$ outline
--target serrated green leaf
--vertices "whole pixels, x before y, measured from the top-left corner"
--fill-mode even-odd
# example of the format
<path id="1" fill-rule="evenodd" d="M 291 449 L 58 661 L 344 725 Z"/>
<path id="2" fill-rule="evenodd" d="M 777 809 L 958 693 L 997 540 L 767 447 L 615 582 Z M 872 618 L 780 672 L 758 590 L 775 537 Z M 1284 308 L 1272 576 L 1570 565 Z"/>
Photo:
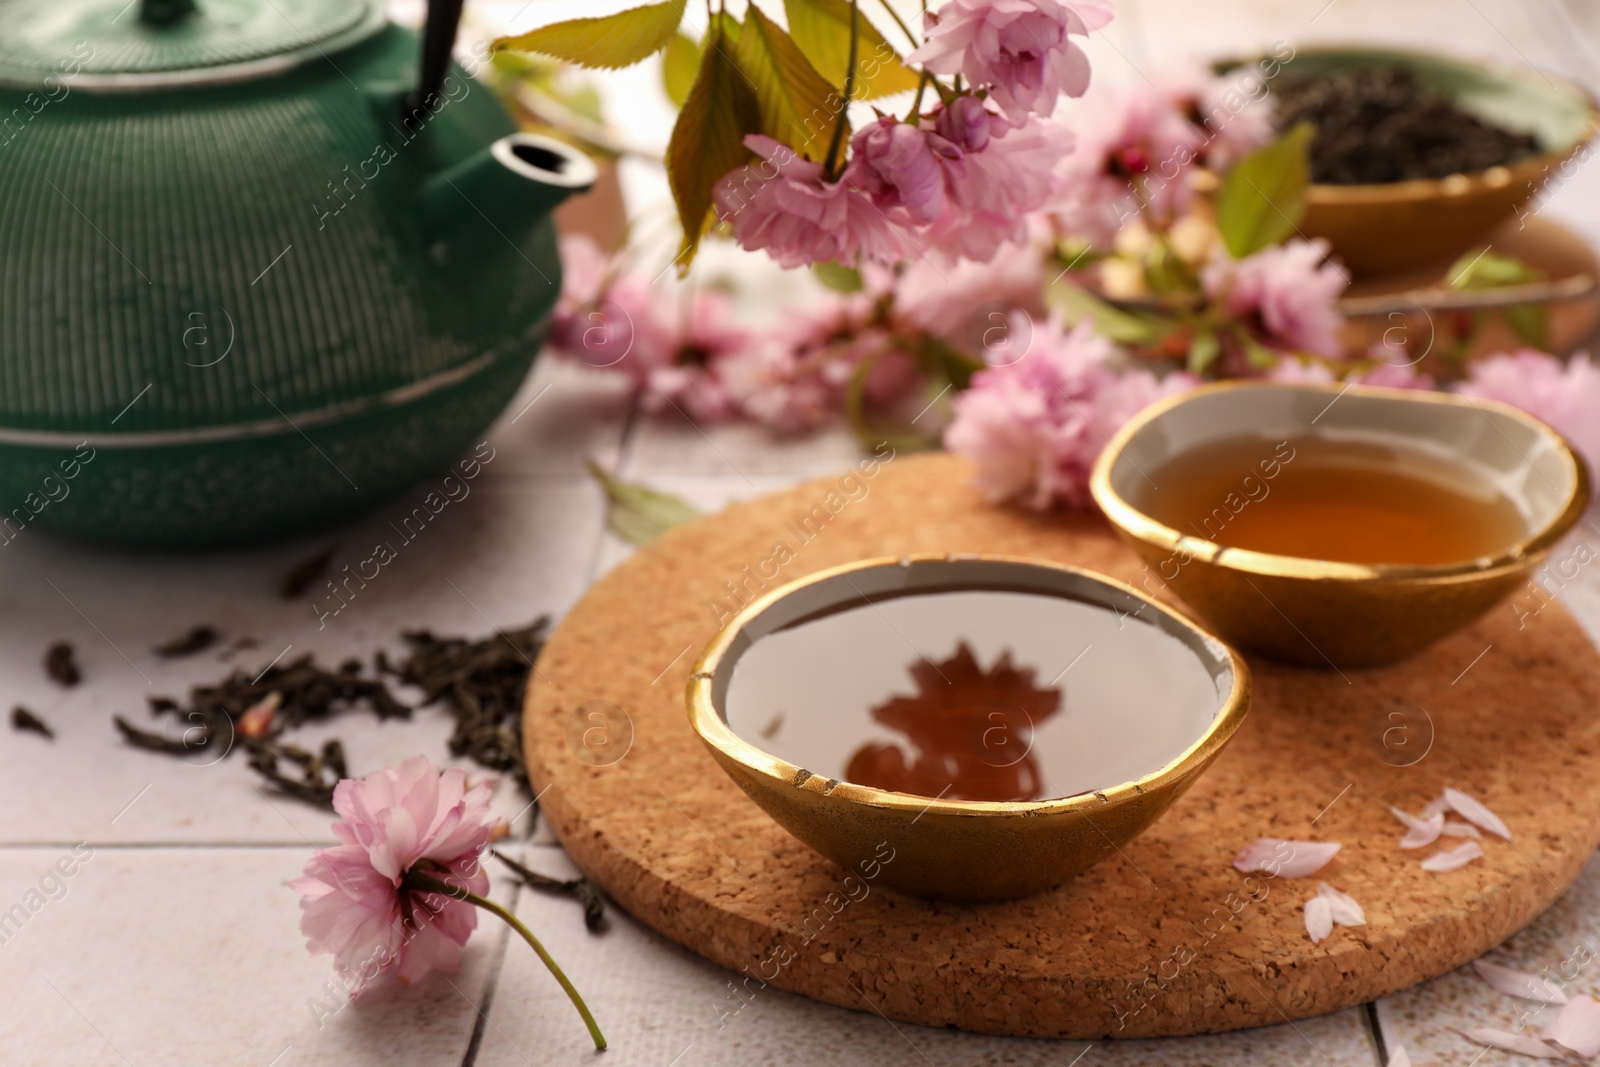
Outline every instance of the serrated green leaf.
<path id="1" fill-rule="evenodd" d="M 625 542 L 637 546 L 645 545 L 672 529 L 702 517 L 701 511 L 680 497 L 655 490 L 641 484 L 625 482 L 612 476 L 591 459 L 585 459 L 586 467 L 605 493 L 608 502 L 607 525 L 610 531 Z"/>
<path id="2" fill-rule="evenodd" d="M 686 269 L 708 224 L 715 184 L 753 157 L 742 141 L 747 134 L 761 132 L 760 108 L 748 81 L 729 56 L 736 45 L 728 30 L 738 25 L 725 16 L 715 20 L 708 32 L 700 67 L 672 131 L 665 158 L 667 173 L 683 232 L 683 245 L 678 258 L 680 272 Z"/>
<path id="3" fill-rule="evenodd" d="M 798 154 L 813 161 L 821 161 L 827 152 L 834 126 L 843 110 L 841 97 L 817 71 L 787 33 L 751 5 L 734 45 L 733 60 L 751 83 L 761 114 L 761 132 L 794 148 Z"/>
<path id="4" fill-rule="evenodd" d="M 687 99 L 701 61 L 701 44 L 681 32 L 675 32 L 668 40 L 663 53 L 662 75 L 665 92 L 674 105 L 681 108 Z"/>
<path id="5" fill-rule="evenodd" d="M 505 49 L 549 55 L 586 67 L 612 69 L 630 66 L 661 50 L 673 36 L 683 16 L 687 0 L 669 0 L 604 16 L 573 19 L 544 26 L 524 34 L 498 38 L 491 46 L 492 52 Z"/>
<path id="6" fill-rule="evenodd" d="M 823 261 L 813 264 L 813 273 L 822 284 L 835 291 L 845 293 L 858 292 L 864 287 L 859 270 L 844 266 L 835 261 Z"/>
<path id="7" fill-rule="evenodd" d="M 1215 222 L 1230 255 L 1237 260 L 1283 241 L 1295 232 L 1305 210 L 1306 191 L 1309 183 L 1308 146 L 1315 129 L 1308 123 L 1301 123 L 1272 143 L 1245 156 L 1223 178 L 1215 200 Z"/>
<path id="8" fill-rule="evenodd" d="M 1156 342 L 1162 333 L 1161 327 L 1134 314 L 1115 307 L 1072 282 L 1062 279 L 1046 288 L 1044 297 L 1047 307 L 1062 313 L 1068 325 L 1074 325 L 1086 318 L 1093 322 L 1097 331 L 1116 343 L 1141 345 Z"/>
<path id="9" fill-rule="evenodd" d="M 848 66 L 851 19 L 849 0 L 784 0 L 790 36 L 825 80 L 842 91 Z M 896 51 L 862 14 L 859 18 L 859 36 L 854 100 L 868 99 L 916 89 L 920 75 L 905 65 Z"/>

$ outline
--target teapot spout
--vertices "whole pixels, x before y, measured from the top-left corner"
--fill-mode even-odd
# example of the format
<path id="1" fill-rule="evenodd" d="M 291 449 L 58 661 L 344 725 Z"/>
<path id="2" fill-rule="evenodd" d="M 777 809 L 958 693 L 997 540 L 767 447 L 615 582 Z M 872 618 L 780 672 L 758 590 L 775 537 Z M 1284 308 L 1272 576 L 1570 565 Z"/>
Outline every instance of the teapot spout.
<path id="1" fill-rule="evenodd" d="M 526 237 L 564 200 L 591 187 L 598 177 L 594 161 L 561 141 L 528 133 L 514 133 L 501 138 L 473 156 L 425 181 L 420 193 L 424 230 L 437 260 L 447 260 L 451 266 L 468 266 L 507 241 L 519 248 Z"/>

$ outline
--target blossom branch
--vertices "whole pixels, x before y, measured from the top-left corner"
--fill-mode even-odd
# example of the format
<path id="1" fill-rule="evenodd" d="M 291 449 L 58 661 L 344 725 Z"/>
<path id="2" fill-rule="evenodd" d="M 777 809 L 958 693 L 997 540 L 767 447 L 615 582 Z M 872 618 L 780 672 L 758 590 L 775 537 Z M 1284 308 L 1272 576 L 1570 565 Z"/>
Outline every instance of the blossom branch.
<path id="1" fill-rule="evenodd" d="M 517 932 L 533 949 L 564 990 L 584 1021 L 597 1050 L 603 1050 L 608 1046 L 605 1039 L 583 999 L 558 964 L 529 929 L 508 910 L 493 901 L 425 874 L 412 868 L 404 874 L 403 881 L 407 888 L 441 895 L 468 903 L 495 915 Z"/>
<path id="2" fill-rule="evenodd" d="M 843 90 L 843 99 L 833 132 L 824 168 L 830 179 L 838 175 L 839 152 L 843 143 L 843 137 L 848 111 L 854 92 L 859 45 L 859 0 L 851 0 L 851 25 L 846 75 Z"/>

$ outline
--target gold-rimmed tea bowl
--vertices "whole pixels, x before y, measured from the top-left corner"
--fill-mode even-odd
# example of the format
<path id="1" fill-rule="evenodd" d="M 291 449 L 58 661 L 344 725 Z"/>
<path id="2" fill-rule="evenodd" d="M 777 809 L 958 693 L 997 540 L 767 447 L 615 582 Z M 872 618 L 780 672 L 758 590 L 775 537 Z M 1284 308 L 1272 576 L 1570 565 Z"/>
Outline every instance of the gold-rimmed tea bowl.
<path id="1" fill-rule="evenodd" d="M 1590 498 L 1588 467 L 1560 434 L 1534 417 L 1507 405 L 1452 393 L 1342 385 L 1230 382 L 1201 387 L 1145 409 L 1112 437 L 1093 470 L 1090 489 L 1098 505 L 1147 565 L 1140 586 L 1152 592 L 1168 586 L 1228 641 L 1290 663 L 1336 668 L 1374 666 L 1400 661 L 1474 621 L 1516 589 L 1583 515 Z M 1243 433 L 1283 439 L 1309 434 L 1341 435 L 1426 449 L 1499 486 L 1522 515 L 1522 535 L 1496 552 L 1459 562 L 1425 565 L 1350 563 L 1254 551 L 1222 544 L 1166 525 L 1149 515 L 1151 494 L 1161 492 L 1149 476 L 1182 452 Z"/>
<path id="2" fill-rule="evenodd" d="M 1249 671 L 1234 651 L 1182 613 L 1121 583 L 1063 565 L 1001 556 L 920 555 L 862 561 L 816 573 L 769 592 L 734 615 L 703 651 L 686 690 L 690 723 L 723 770 L 782 827 L 860 881 L 869 880 L 924 898 L 973 902 L 1015 899 L 1059 885 L 1145 830 L 1195 781 L 1238 728 L 1248 710 Z"/>

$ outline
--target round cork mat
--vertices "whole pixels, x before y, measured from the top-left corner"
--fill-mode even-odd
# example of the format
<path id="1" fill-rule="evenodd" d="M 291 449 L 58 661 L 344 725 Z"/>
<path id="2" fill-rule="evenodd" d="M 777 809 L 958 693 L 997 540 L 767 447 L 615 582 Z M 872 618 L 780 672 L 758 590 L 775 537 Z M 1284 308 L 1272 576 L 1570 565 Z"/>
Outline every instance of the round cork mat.
<path id="1" fill-rule="evenodd" d="M 986 505 L 962 460 L 945 455 L 907 456 L 763 497 L 668 533 L 598 583 L 556 629 L 541 655 L 524 714 L 528 765 L 546 817 L 573 859 L 627 911 L 673 940 L 742 975 L 752 992 L 762 981 L 815 999 L 899 1020 L 997 1034 L 1095 1039 L 1223 1031 L 1328 1013 L 1419 983 L 1474 958 L 1535 918 L 1575 879 L 1600 837 L 1600 655 L 1559 603 L 1525 593 L 1401 666 L 1339 674 L 1253 660 L 1254 702 L 1245 724 L 1210 770 L 1149 831 L 1065 886 L 1018 902 L 974 906 L 925 902 L 881 888 L 845 896 L 842 870 L 781 830 L 716 765 L 688 726 L 682 695 L 695 658 L 737 598 L 845 561 L 918 552 L 992 552 L 1057 560 L 1137 581 L 1141 567 L 1097 516 L 1043 516 Z M 1480 798 L 1509 824 L 1515 839 L 1484 838 L 1485 857 L 1445 875 L 1420 869 L 1426 850 L 1401 852 L 1390 803 L 1416 812 L 1448 785 Z M 1312 879 L 1245 877 L 1230 865 L 1242 844 L 1261 836 L 1342 842 L 1340 855 Z M 1361 902 L 1368 921 L 1311 944 L 1301 908 L 1323 879 Z"/>

